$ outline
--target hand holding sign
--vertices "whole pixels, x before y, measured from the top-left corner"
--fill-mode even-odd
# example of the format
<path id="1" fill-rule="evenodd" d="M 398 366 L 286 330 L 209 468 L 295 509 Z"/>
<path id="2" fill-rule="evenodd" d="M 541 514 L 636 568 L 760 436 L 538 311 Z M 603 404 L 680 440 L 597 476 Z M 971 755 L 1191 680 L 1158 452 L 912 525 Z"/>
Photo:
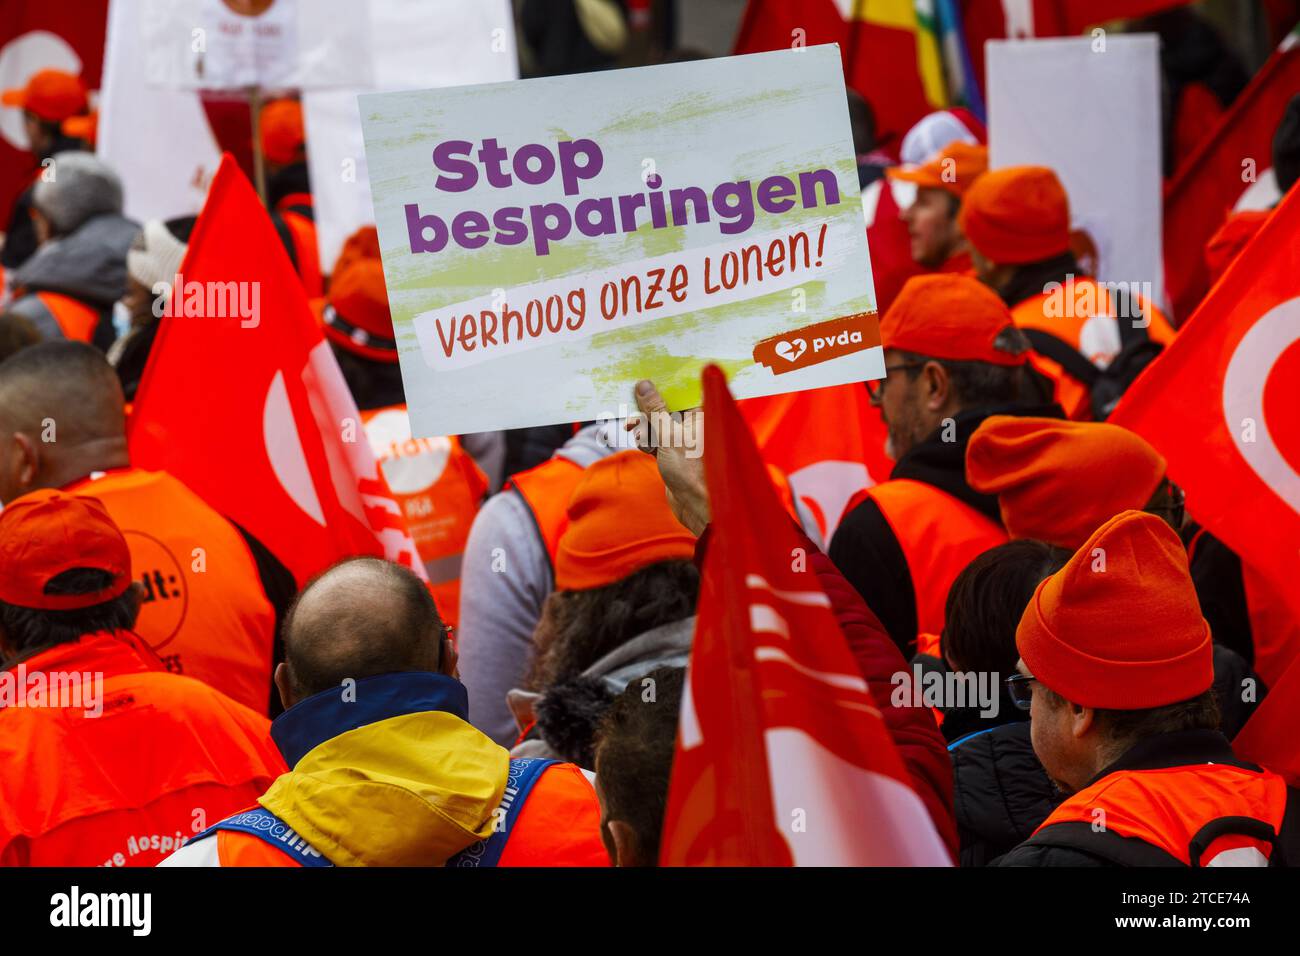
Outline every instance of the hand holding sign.
<path id="1" fill-rule="evenodd" d="M 637 383 L 635 391 L 638 408 L 645 417 L 645 423 L 649 430 L 647 451 L 656 455 L 659 471 L 665 482 L 669 504 L 675 516 L 685 527 L 698 537 L 710 521 L 710 511 L 703 462 L 703 412 L 701 408 L 690 409 L 675 418 L 668 410 L 665 401 L 653 382 L 644 380 Z M 628 421 L 629 430 L 640 427 L 636 421 Z"/>

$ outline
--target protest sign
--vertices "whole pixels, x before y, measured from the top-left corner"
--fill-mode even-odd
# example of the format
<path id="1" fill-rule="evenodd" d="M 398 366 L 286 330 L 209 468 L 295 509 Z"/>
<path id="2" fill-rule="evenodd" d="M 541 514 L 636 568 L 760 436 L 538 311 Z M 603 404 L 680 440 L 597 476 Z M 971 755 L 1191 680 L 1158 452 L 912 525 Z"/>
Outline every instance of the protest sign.
<path id="1" fill-rule="evenodd" d="M 369 19 L 367 58 L 373 79 L 373 87 L 305 89 L 302 96 L 317 235 L 322 268 L 330 270 L 348 236 L 361 226 L 372 223 L 374 216 L 357 102 L 358 93 L 416 89 L 514 80 L 519 76 L 512 8 L 508 0 L 372 0 L 364 6 Z"/>
<path id="2" fill-rule="evenodd" d="M 739 57 L 480 86 L 361 96 L 360 108 L 383 260 L 413 432 L 425 436 L 575 421 L 626 414 L 636 379 L 654 378 L 673 409 L 699 404 L 701 369 L 711 362 L 723 367 L 738 398 L 877 379 L 884 371 L 838 48 L 830 45 Z"/>
<path id="3" fill-rule="evenodd" d="M 1116 36 L 1103 33 L 1089 37 L 988 42 L 987 47 L 990 159 L 992 168 L 1029 164 L 1052 167 L 1060 178 L 1069 197 L 1072 220 L 1072 248 L 1086 271 L 1106 283 L 1121 283 L 1163 307 L 1161 128 L 1159 45 L 1155 34 Z"/>

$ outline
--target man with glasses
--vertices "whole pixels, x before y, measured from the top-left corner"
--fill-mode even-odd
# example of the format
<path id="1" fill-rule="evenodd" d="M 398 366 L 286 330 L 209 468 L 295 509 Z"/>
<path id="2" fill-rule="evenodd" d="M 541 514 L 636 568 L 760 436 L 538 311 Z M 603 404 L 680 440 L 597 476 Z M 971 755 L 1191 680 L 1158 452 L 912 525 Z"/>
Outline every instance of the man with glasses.
<path id="1" fill-rule="evenodd" d="M 1032 746 L 1046 773 L 1067 796 L 1026 841 L 994 863 L 1008 866 L 1268 866 L 1300 859 L 1297 795 L 1279 775 L 1237 759 L 1220 728 L 1220 712 L 1213 687 L 1214 657 L 1209 626 L 1201 614 L 1181 541 L 1160 517 L 1128 510 L 1106 522 L 1086 540 L 1066 565 L 1039 585 L 1017 628 L 1018 674 L 1005 682 L 1017 704 L 1030 706 Z"/>
<path id="2" fill-rule="evenodd" d="M 993 414 L 1059 414 L 1059 409 L 1021 406 L 1018 397 L 1029 345 L 1013 324 L 1007 307 L 995 294 L 971 277 L 937 274 L 910 279 L 880 322 L 886 377 L 866 385 L 887 426 L 887 451 L 897 463 L 888 480 L 859 493 L 851 502 L 830 544 L 829 556 L 875 612 L 900 648 L 910 655 L 920 634 L 940 634 L 944 621 L 944 605 L 953 579 L 976 555 L 1007 540 L 994 497 L 975 492 L 965 480 L 965 442 L 984 419 Z"/>

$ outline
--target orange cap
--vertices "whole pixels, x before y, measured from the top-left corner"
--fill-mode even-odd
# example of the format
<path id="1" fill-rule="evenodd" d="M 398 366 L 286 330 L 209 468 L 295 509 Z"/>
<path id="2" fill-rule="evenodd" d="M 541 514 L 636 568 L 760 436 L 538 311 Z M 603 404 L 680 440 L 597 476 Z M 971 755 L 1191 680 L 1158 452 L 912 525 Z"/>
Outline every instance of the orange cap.
<path id="1" fill-rule="evenodd" d="M 1052 169 L 1038 166 L 1017 166 L 990 171 L 978 179 L 965 195 L 959 219 L 959 226 L 969 242 L 982 256 L 995 264 L 1024 264 L 1051 258 L 1068 251 L 1070 238 L 1070 215 L 1067 193 Z"/>
<path id="2" fill-rule="evenodd" d="M 87 98 L 85 89 L 80 79 L 69 72 L 53 69 L 45 69 L 37 72 L 30 77 L 25 87 L 5 90 L 0 98 L 4 105 L 23 109 L 48 122 L 58 122 L 85 112 L 87 108 Z"/>
<path id="3" fill-rule="evenodd" d="M 1157 490 L 1166 472 L 1166 460 L 1143 439 L 1126 428 L 1106 423 L 998 415 L 987 418 L 971 436 L 966 451 L 966 478 L 971 487 L 980 493 L 997 495 L 1003 522 L 1011 538 L 1028 538 L 1071 549 L 1078 548 L 1099 525 L 1121 511 L 1143 509 Z"/>
<path id="4" fill-rule="evenodd" d="M 916 276 L 907 281 L 879 323 L 883 347 L 908 351 L 933 358 L 955 361 L 977 361 L 1006 366 L 1023 365 L 1027 360 L 1027 349 L 1014 353 L 995 345 L 998 336 L 1014 326 L 1011 314 L 1004 302 L 992 291 L 976 279 L 964 275 L 939 273 Z"/>
<path id="5" fill-rule="evenodd" d="M 330 339 L 353 353 L 379 362 L 394 363 L 399 359 L 382 266 L 378 259 L 358 259 L 332 278 L 327 304 L 322 313 L 323 332 Z"/>
<path id="6" fill-rule="evenodd" d="M 1210 688 L 1213 680 L 1213 652 L 1209 626 L 1202 616 L 1183 546 L 1176 533 L 1157 516 L 1127 510 L 1100 526 L 1060 571 L 1039 584 L 1018 626 L 1015 642 L 1027 670 L 1048 688 L 1078 705 L 1104 709 L 1137 710 L 1158 707 L 1193 698 Z"/>
<path id="7" fill-rule="evenodd" d="M 665 560 L 692 560 L 697 540 L 673 515 L 667 502 L 666 490 L 654 458 L 636 449 L 615 453 L 590 465 L 576 488 L 567 509 L 569 524 L 559 540 L 555 564 L 555 586 L 557 590 L 586 590 L 612 584 L 649 565 Z"/>
<path id="8" fill-rule="evenodd" d="M 381 256 L 376 225 L 365 225 L 358 229 L 346 239 L 332 270 L 332 275 L 340 274 L 355 261 L 361 259 L 370 259 L 379 260 Z"/>
<path id="9" fill-rule="evenodd" d="M 122 533 L 100 501 L 93 497 L 66 494 L 52 489 L 40 489 L 14 500 L 0 512 L 0 601 L 20 607 L 47 610 L 75 610 L 104 603 L 123 593 L 131 582 L 131 561 L 128 547 Z M 112 582 L 103 589 L 85 594 L 53 595 L 45 593 L 46 583 L 65 571 L 82 568 L 98 569 L 112 575 Z"/>
<path id="10" fill-rule="evenodd" d="M 957 140 L 950 144 L 931 160 L 920 166 L 887 168 L 886 174 L 889 179 L 915 183 L 918 187 L 940 189 L 961 198 L 988 168 L 988 151 L 986 146 Z"/>
<path id="11" fill-rule="evenodd" d="M 287 165 L 301 160 L 305 141 L 305 136 L 302 109 L 298 100 L 280 99 L 269 102 L 262 108 L 259 118 L 260 137 L 263 154 L 268 161 L 281 165 Z"/>

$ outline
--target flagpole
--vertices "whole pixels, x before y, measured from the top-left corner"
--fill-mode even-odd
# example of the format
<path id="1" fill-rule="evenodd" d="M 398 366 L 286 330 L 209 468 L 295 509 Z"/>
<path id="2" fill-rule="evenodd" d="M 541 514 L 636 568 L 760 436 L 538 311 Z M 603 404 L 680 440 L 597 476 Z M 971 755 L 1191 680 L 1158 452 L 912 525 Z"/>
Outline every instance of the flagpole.
<path id="1" fill-rule="evenodd" d="M 264 206 L 267 202 L 267 191 L 265 161 L 260 140 L 260 131 L 259 127 L 260 111 L 262 105 L 260 86 L 253 85 L 246 88 L 249 102 L 252 139 L 252 148 L 255 189 Z"/>

